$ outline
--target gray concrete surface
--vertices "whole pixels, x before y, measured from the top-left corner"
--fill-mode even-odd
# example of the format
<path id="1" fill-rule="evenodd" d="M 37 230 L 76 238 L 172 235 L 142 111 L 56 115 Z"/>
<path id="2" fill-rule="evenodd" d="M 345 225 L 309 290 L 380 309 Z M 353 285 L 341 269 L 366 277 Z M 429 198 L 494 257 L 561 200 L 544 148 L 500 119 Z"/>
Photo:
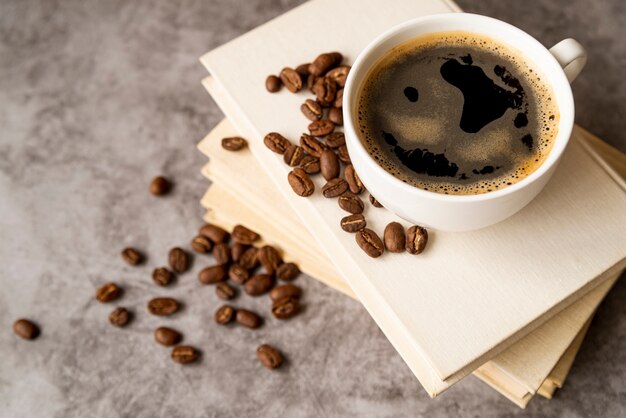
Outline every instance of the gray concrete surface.
<path id="1" fill-rule="evenodd" d="M 626 282 L 622 279 L 601 306 L 564 389 L 551 402 L 536 398 L 525 413 L 472 376 L 439 398 L 431 401 L 361 305 L 303 276 L 297 282 L 305 288 L 306 313 L 287 324 L 271 320 L 259 331 L 219 328 L 210 320 L 218 302 L 211 288 L 198 288 L 194 273 L 211 261 L 197 256 L 193 269 L 169 289 L 157 289 L 149 280 L 152 267 L 163 264 L 170 246 L 186 245 L 202 219 L 198 201 L 208 184 L 198 173 L 204 161 L 194 145 L 223 115 L 198 83 L 205 74 L 197 59 L 202 53 L 299 4 L 299 0 L 184 1 L 0 0 L 0 341 L 0 417 L 88 417 L 265 416 L 313 417 L 506 416 L 626 416 Z M 521 2 L 459 0 L 465 10 L 489 14 L 522 27 L 549 45 L 566 36 L 574 36 L 590 48 L 589 66 L 575 85 L 578 122 L 626 152 L 626 85 L 622 82 L 626 60 L 626 2 L 614 0 L 600 2 L 542 0 Z M 203 349 L 202 363 L 187 368 L 171 363 L 167 350 L 152 341 L 152 329 L 163 323 L 183 330 L 187 342 Z M 127 289 L 119 304 L 134 309 L 137 318 L 126 330 L 115 329 L 106 322 L 111 308 L 93 300 L 94 289 L 106 280 L 118 280 Z M 145 311 L 146 300 L 156 294 L 173 294 L 185 302 L 185 311 L 170 320 L 151 317 Z M 288 355 L 288 366 L 276 374 L 260 368 L 255 359 L 254 348 L 261 342 L 274 343 Z M 22 315 L 35 319 L 44 332 L 36 342 L 21 341 L 11 333 L 11 323 Z M 150 178 L 161 172 L 177 181 L 172 196 L 156 200 L 145 191 Z M 147 264 L 137 269 L 124 266 L 117 253 L 126 245 L 135 245 L 150 255 Z M 267 299 L 242 298 L 235 303 L 267 312 Z"/>

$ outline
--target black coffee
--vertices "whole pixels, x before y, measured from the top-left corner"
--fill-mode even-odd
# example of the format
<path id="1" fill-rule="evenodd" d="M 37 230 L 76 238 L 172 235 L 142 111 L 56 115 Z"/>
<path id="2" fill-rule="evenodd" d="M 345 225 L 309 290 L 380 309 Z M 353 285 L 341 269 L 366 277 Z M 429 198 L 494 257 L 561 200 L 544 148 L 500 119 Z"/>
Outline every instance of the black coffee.
<path id="1" fill-rule="evenodd" d="M 497 190 L 520 181 L 541 165 L 550 151 L 557 132 L 559 115 L 549 87 L 544 83 L 539 73 L 511 49 L 487 37 L 463 32 L 444 32 L 414 39 L 391 50 L 373 68 L 363 84 L 358 99 L 358 125 L 363 142 L 371 155 L 389 172 L 403 181 L 426 190 L 448 194 L 479 194 Z"/>

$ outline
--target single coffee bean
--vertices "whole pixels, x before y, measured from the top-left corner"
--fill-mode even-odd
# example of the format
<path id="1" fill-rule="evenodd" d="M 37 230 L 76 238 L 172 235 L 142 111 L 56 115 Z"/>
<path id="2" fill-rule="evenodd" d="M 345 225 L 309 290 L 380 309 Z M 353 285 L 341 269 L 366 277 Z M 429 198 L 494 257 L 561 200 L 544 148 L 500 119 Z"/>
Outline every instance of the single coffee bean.
<path id="1" fill-rule="evenodd" d="M 184 273 L 189 269 L 190 265 L 190 260 L 188 255 L 185 251 L 178 247 L 174 247 L 176 248 L 171 249 L 168 257 L 170 266 L 174 272 L 179 273 Z"/>
<path id="2" fill-rule="evenodd" d="M 274 369 L 278 368 L 282 365 L 283 361 L 283 356 L 278 350 L 271 346 L 267 344 L 263 344 L 257 348 L 257 357 L 259 361 L 262 365 L 268 369 Z"/>
<path id="3" fill-rule="evenodd" d="M 319 173 L 321 168 L 319 158 L 309 155 L 305 155 L 300 163 L 300 167 L 305 173 L 310 174 L 315 174 Z"/>
<path id="4" fill-rule="evenodd" d="M 348 150 L 346 146 L 347 145 L 343 145 L 337 148 L 338 159 L 346 164 L 351 164 L 351 161 Z"/>
<path id="5" fill-rule="evenodd" d="M 225 300 L 229 300 L 233 299 L 236 295 L 236 290 L 232 287 L 226 283 L 221 282 L 223 283 L 218 283 L 215 289 L 216 294 L 220 299 Z"/>
<path id="6" fill-rule="evenodd" d="M 383 207 L 377 199 L 371 194 L 369 196 L 369 200 L 370 202 L 374 207 L 381 208 Z"/>
<path id="7" fill-rule="evenodd" d="M 244 138 L 240 137 L 227 137 L 222 139 L 221 144 L 223 148 L 229 151 L 239 151 L 247 146 L 247 142 Z"/>
<path id="8" fill-rule="evenodd" d="M 384 247 L 382 242 L 375 232 L 368 228 L 363 228 L 356 233 L 356 241 L 360 248 L 369 256 L 373 258 L 376 258 L 383 254 L 384 250 Z"/>
<path id="9" fill-rule="evenodd" d="M 119 327 L 124 327 L 129 323 L 131 315 L 127 309 L 123 307 L 118 307 L 111 312 L 109 316 L 109 320 L 112 325 Z"/>
<path id="10" fill-rule="evenodd" d="M 296 264 L 291 262 L 287 263 L 284 263 L 279 266 L 276 271 L 276 275 L 278 279 L 285 281 L 289 281 L 293 280 L 300 274 L 300 270 Z"/>
<path id="11" fill-rule="evenodd" d="M 213 247 L 211 240 L 206 237 L 202 235 L 198 235 L 191 240 L 191 246 L 194 251 L 198 253 L 204 254 L 210 252 Z"/>
<path id="12" fill-rule="evenodd" d="M 200 354 L 198 350 L 191 346 L 177 346 L 173 348 L 171 353 L 171 357 L 174 362 L 181 364 L 187 364 L 192 363 L 198 360 Z"/>
<path id="13" fill-rule="evenodd" d="M 252 296 L 256 296 L 264 294 L 268 292 L 273 287 L 274 283 L 273 277 L 268 274 L 260 274 L 253 276 L 248 280 L 244 283 L 244 289 L 247 294 Z"/>
<path id="14" fill-rule="evenodd" d="M 238 309 L 236 313 L 236 322 L 240 325 L 248 328 L 253 329 L 259 328 L 262 324 L 262 318 L 254 312 L 248 310 L 242 309 Z"/>
<path id="15" fill-rule="evenodd" d="M 177 331 L 173 329 L 166 327 L 160 327 L 155 330 L 154 335 L 155 341 L 162 345 L 167 346 L 173 346 L 179 343 L 182 339 L 182 335 Z"/>
<path id="16" fill-rule="evenodd" d="M 171 315 L 175 313 L 179 310 L 180 306 L 179 302 L 176 299 L 168 297 L 157 297 L 149 301 L 147 306 L 150 313 L 154 315 L 161 316 L 166 316 Z"/>
<path id="17" fill-rule="evenodd" d="M 422 253 L 426 246 L 428 241 L 428 233 L 426 229 L 419 226 L 415 225 L 408 228 L 406 235 L 406 250 L 411 254 L 418 254 Z"/>
<path id="18" fill-rule="evenodd" d="M 337 156 L 335 152 L 331 149 L 326 149 L 321 153 L 320 162 L 321 172 L 323 177 L 328 181 L 334 179 L 338 177 L 340 173 L 340 164 Z"/>
<path id="19" fill-rule="evenodd" d="M 96 294 L 96 298 L 99 302 L 104 303 L 108 303 L 116 299 L 121 295 L 122 291 L 120 287 L 116 283 L 110 282 L 97 289 Z"/>
<path id="20" fill-rule="evenodd" d="M 387 251 L 394 253 L 399 253 L 405 251 L 405 236 L 404 227 L 400 223 L 396 222 L 390 222 L 386 227 L 383 235 L 385 247 Z"/>
<path id="21" fill-rule="evenodd" d="M 315 189 L 314 185 L 312 181 L 308 175 L 303 169 L 299 168 L 294 168 L 288 175 L 288 181 L 291 187 L 296 194 L 300 196 L 305 197 L 309 196 L 313 194 Z"/>
<path id="22" fill-rule="evenodd" d="M 237 264 L 233 264 L 230 268 L 228 272 L 228 276 L 230 280 L 237 284 L 241 285 L 248 281 L 250 276 L 249 275 L 249 271 L 243 267 Z"/>
<path id="23" fill-rule="evenodd" d="M 274 275 L 279 266 L 283 263 L 282 256 L 281 258 L 280 254 L 277 249 L 269 245 L 266 245 L 259 250 L 257 257 L 261 265 L 269 275 Z"/>
<path id="24" fill-rule="evenodd" d="M 251 245 L 255 242 L 260 238 L 259 234 L 242 225 L 236 225 L 233 229 L 233 231 L 231 235 L 234 241 L 241 244 L 247 245 Z"/>
<path id="25" fill-rule="evenodd" d="M 266 78 L 265 85 L 265 86 L 268 92 L 273 93 L 277 92 L 281 89 L 282 85 L 281 79 L 278 77 L 274 75 L 270 75 Z"/>
<path id="26" fill-rule="evenodd" d="M 291 68 L 287 67 L 280 72 L 279 78 L 285 86 L 291 93 L 296 93 L 302 89 L 303 85 L 302 77 L 298 72 Z"/>
<path id="27" fill-rule="evenodd" d="M 257 252 L 258 254 L 258 249 L 254 247 L 250 247 L 242 254 L 239 260 L 238 264 L 245 269 L 252 270 L 257 267 L 258 263 Z"/>
<path id="28" fill-rule="evenodd" d="M 340 196 L 348 190 L 348 183 L 344 179 L 340 178 L 334 178 L 325 184 L 322 189 L 322 193 L 324 197 L 329 198 L 334 198 Z"/>
<path id="29" fill-rule="evenodd" d="M 366 227 L 366 222 L 365 217 L 361 214 L 354 214 L 345 217 L 341 219 L 340 224 L 342 229 L 347 232 L 353 233 L 358 231 Z"/>
<path id="30" fill-rule="evenodd" d="M 336 94 L 335 101 L 333 102 L 333 106 L 336 108 L 342 108 L 343 102 L 343 95 L 344 89 L 342 88 L 338 90 Z"/>
<path id="31" fill-rule="evenodd" d="M 32 340 L 38 337 L 40 333 L 38 326 L 33 322 L 27 319 L 18 319 L 13 325 L 13 330 L 15 334 L 24 339 L 28 340 Z"/>
<path id="32" fill-rule="evenodd" d="M 283 320 L 291 318 L 299 313 L 300 309 L 300 305 L 298 299 L 294 297 L 284 297 L 284 298 L 274 301 L 272 305 L 272 312 L 274 316 L 278 319 Z"/>
<path id="33" fill-rule="evenodd" d="M 250 247 L 247 245 L 242 244 L 238 243 L 235 243 L 231 248 L 231 255 L 232 261 L 236 263 L 239 262 L 241 255 Z"/>
<path id="34" fill-rule="evenodd" d="M 229 263 L 231 258 L 230 253 L 230 248 L 228 244 L 224 243 L 219 243 L 214 246 L 212 253 L 213 258 L 218 265 L 225 265 Z"/>
<path id="35" fill-rule="evenodd" d="M 121 254 L 122 257 L 125 262 L 132 266 L 134 266 L 138 265 L 142 262 L 144 258 L 142 254 L 137 250 L 129 247 L 124 249 Z"/>
<path id="36" fill-rule="evenodd" d="M 316 96 L 317 100 L 321 106 L 326 107 L 330 107 L 334 102 L 336 96 L 337 88 L 337 84 L 331 79 L 327 77 L 319 77 L 313 86 L 313 92 Z"/>
<path id="37" fill-rule="evenodd" d="M 343 126 L 343 117 L 342 110 L 339 108 L 335 107 L 331 107 L 329 110 L 328 115 L 328 119 L 333 122 L 336 126 Z"/>
<path id="38" fill-rule="evenodd" d="M 315 84 L 320 77 L 317 76 L 312 74 L 310 74 L 308 75 L 306 85 L 307 83 L 307 89 L 313 94 L 315 94 L 313 90 L 313 88 Z"/>
<path id="39" fill-rule="evenodd" d="M 285 152 L 283 157 L 284 161 L 287 165 L 291 167 L 295 167 L 299 165 L 304 157 L 305 153 L 303 149 L 298 145 L 292 144 Z"/>
<path id="40" fill-rule="evenodd" d="M 227 242 L 229 238 L 229 234 L 226 230 L 216 225 L 210 224 L 206 224 L 199 229 L 199 234 L 208 238 L 214 243 L 218 243 Z"/>
<path id="41" fill-rule="evenodd" d="M 339 66 L 329 71 L 326 75 L 326 77 L 332 79 L 336 83 L 338 87 L 342 88 L 344 87 L 351 67 L 349 66 Z"/>
<path id="42" fill-rule="evenodd" d="M 298 298 L 302 295 L 302 291 L 299 287 L 290 283 L 273 288 L 270 293 L 270 297 L 272 301 L 276 301 L 287 297 Z"/>
<path id="43" fill-rule="evenodd" d="M 198 279 L 200 283 L 205 284 L 213 284 L 224 281 L 227 276 L 227 270 L 225 265 L 218 265 L 205 268 L 198 273 Z"/>
<path id="44" fill-rule="evenodd" d="M 232 306 L 226 305 L 222 305 L 215 313 L 214 318 L 215 322 L 221 325 L 225 325 L 231 322 L 235 319 L 236 314 L 236 310 Z"/>
<path id="45" fill-rule="evenodd" d="M 340 208 L 350 213 L 354 214 L 358 214 L 362 213 L 364 209 L 364 205 L 362 200 L 358 196 L 353 194 L 352 192 L 346 191 L 340 197 L 339 195 L 338 201 Z"/>
<path id="46" fill-rule="evenodd" d="M 363 192 L 365 188 L 362 183 L 352 164 L 348 164 L 345 168 L 344 173 L 344 177 L 349 186 L 349 190 L 353 193 L 358 195 Z"/>
<path id="47" fill-rule="evenodd" d="M 264 145 L 272 151 L 279 154 L 284 154 L 286 150 L 291 144 L 289 140 L 284 137 L 280 134 L 275 132 L 271 132 L 264 137 Z"/>
<path id="48" fill-rule="evenodd" d="M 152 277 L 155 283 L 161 286 L 165 286 L 169 285 L 172 281 L 174 277 L 173 273 L 165 267 L 161 267 L 153 270 Z"/>
<path id="49" fill-rule="evenodd" d="M 326 74 L 330 70 L 335 67 L 339 65 L 343 59 L 342 53 L 334 52 L 329 53 L 325 53 L 321 54 L 313 61 L 309 67 L 309 72 L 314 75 L 319 76 Z"/>
<path id="50" fill-rule="evenodd" d="M 296 71 L 301 77 L 303 81 L 305 84 L 310 73 L 309 70 L 310 63 L 304 63 L 296 67 Z"/>
<path id="51" fill-rule="evenodd" d="M 323 110 L 319 103 L 311 99 L 307 99 L 301 106 L 300 109 L 304 116 L 308 118 L 309 120 L 314 121 L 321 119 L 323 115 Z"/>
<path id="52" fill-rule="evenodd" d="M 328 147 L 333 148 L 338 148 L 344 145 L 345 145 L 345 136 L 343 132 L 335 132 L 330 134 L 325 138 L 325 142 Z"/>
<path id="53" fill-rule="evenodd" d="M 306 134 L 302 134 L 300 140 L 300 145 L 305 152 L 317 158 L 320 158 L 322 151 L 327 147 L 313 136 Z"/>
<path id="54" fill-rule="evenodd" d="M 169 181 L 165 178 L 161 176 L 157 176 L 151 181 L 149 189 L 150 193 L 156 196 L 166 195 L 171 189 L 171 185 Z"/>

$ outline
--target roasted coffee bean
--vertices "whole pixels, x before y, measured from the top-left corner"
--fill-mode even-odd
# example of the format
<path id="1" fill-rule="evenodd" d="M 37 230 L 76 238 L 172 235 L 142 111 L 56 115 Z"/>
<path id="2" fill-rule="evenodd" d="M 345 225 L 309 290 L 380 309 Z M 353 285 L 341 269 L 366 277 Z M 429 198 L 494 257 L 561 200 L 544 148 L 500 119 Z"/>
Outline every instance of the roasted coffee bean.
<path id="1" fill-rule="evenodd" d="M 225 265 L 218 265 L 205 268 L 198 273 L 198 279 L 200 283 L 205 284 L 213 284 L 224 281 L 227 276 L 227 270 Z"/>
<path id="2" fill-rule="evenodd" d="M 199 234 L 208 238 L 214 243 L 218 243 L 227 242 L 229 238 L 229 234 L 226 230 L 216 225 L 210 224 L 206 224 L 199 229 Z"/>
<path id="3" fill-rule="evenodd" d="M 299 300 L 294 297 L 284 297 L 284 298 L 274 301 L 272 305 L 272 312 L 274 316 L 278 319 L 283 320 L 291 318 L 296 315 L 300 311 L 300 307 Z"/>
<path id="4" fill-rule="evenodd" d="M 40 333 L 40 331 L 37 325 L 31 321 L 27 319 L 18 319 L 13 325 L 13 330 L 15 334 L 24 339 L 28 340 L 32 340 L 38 337 Z"/>
<path id="5" fill-rule="evenodd" d="M 116 299 L 121 295 L 122 291 L 120 287 L 116 283 L 110 282 L 97 289 L 96 294 L 96 298 L 99 302 L 104 303 L 108 303 Z"/>
<path id="6" fill-rule="evenodd" d="M 249 275 L 249 271 L 243 267 L 237 264 L 233 264 L 230 268 L 228 272 L 228 276 L 230 280 L 237 284 L 241 285 L 248 281 L 250 276 Z"/>
<path id="7" fill-rule="evenodd" d="M 294 168 L 288 175 L 288 181 L 291 187 L 296 194 L 300 196 L 305 197 L 309 196 L 313 194 L 315 189 L 314 185 L 312 181 L 308 175 L 303 169 L 299 168 Z"/>
<path id="8" fill-rule="evenodd" d="M 310 75 L 307 78 L 307 82 L 306 82 L 308 90 L 312 93 L 315 94 L 313 90 L 313 88 L 315 84 L 320 77 L 316 76 L 312 74 L 308 74 Z"/>
<path id="9" fill-rule="evenodd" d="M 220 243 L 215 245 L 212 252 L 212 255 L 217 265 L 225 265 L 229 263 L 231 258 L 230 257 L 230 248 L 228 244 L 224 243 Z"/>
<path id="10" fill-rule="evenodd" d="M 266 78 L 265 82 L 265 86 L 268 92 L 273 93 L 277 92 L 281 89 L 282 85 L 281 79 L 278 77 L 274 75 L 270 75 Z"/>
<path id="11" fill-rule="evenodd" d="M 338 90 L 336 94 L 335 101 L 334 100 L 333 105 L 335 108 L 339 108 L 341 109 L 343 105 L 343 95 L 344 89 L 342 88 Z"/>
<path id="12" fill-rule="evenodd" d="M 348 75 L 351 68 L 350 66 L 339 66 L 329 71 L 326 75 L 326 77 L 332 79 L 336 83 L 338 87 L 342 88 L 345 86 Z"/>
<path id="13" fill-rule="evenodd" d="M 296 67 L 295 71 L 300 75 L 303 82 L 303 83 L 307 83 L 306 82 L 310 73 L 309 70 L 310 63 L 306 63 L 304 64 L 300 64 L 300 65 Z"/>
<path id="14" fill-rule="evenodd" d="M 340 196 L 339 195 L 338 202 L 340 208 L 350 213 L 354 214 L 358 214 L 362 213 L 364 209 L 364 205 L 362 200 L 356 195 L 351 192 L 347 191 Z"/>
<path id="15" fill-rule="evenodd" d="M 290 92 L 295 93 L 301 90 L 303 86 L 302 76 L 292 68 L 286 67 L 280 73 L 280 79 L 285 86 Z"/>
<path id="16" fill-rule="evenodd" d="M 306 153 L 315 157 L 320 158 L 322 151 L 327 147 L 313 136 L 306 134 L 302 134 L 300 140 L 300 145 Z"/>
<path id="17" fill-rule="evenodd" d="M 272 151 L 279 154 L 284 154 L 287 148 L 291 145 L 290 141 L 280 134 L 275 132 L 271 132 L 264 137 L 264 145 Z"/>
<path id="18" fill-rule="evenodd" d="M 345 217 L 341 219 L 340 224 L 342 229 L 347 232 L 353 233 L 358 231 L 366 227 L 366 222 L 365 217 L 361 214 L 354 214 Z"/>
<path id="19" fill-rule="evenodd" d="M 293 280 L 300 274 L 300 270 L 296 264 L 291 262 L 287 263 L 284 263 L 280 265 L 276 271 L 276 276 L 281 280 L 285 281 L 289 281 Z"/>
<path id="20" fill-rule="evenodd" d="M 150 193 L 156 196 L 166 195 L 171 189 L 171 185 L 169 181 L 165 178 L 161 176 L 157 176 L 151 181 L 149 189 Z"/>
<path id="21" fill-rule="evenodd" d="M 236 313 L 236 322 L 240 325 L 248 328 L 253 329 L 259 328 L 262 324 L 262 318 L 254 312 L 248 310 L 242 309 L 238 309 Z"/>
<path id="22" fill-rule="evenodd" d="M 301 112 L 310 120 L 313 121 L 320 120 L 323 115 L 323 110 L 319 103 L 311 99 L 307 99 L 300 107 Z"/>
<path id="23" fill-rule="evenodd" d="M 112 325 L 119 327 L 124 327 L 129 323 L 131 315 L 127 309 L 123 307 L 118 307 L 111 312 L 109 316 L 109 320 Z"/>
<path id="24" fill-rule="evenodd" d="M 182 335 L 177 331 L 173 329 L 166 327 L 160 327 L 155 330 L 154 335 L 155 341 L 162 345 L 167 346 L 173 346 L 179 343 L 182 339 Z"/>
<path id="25" fill-rule="evenodd" d="M 166 286 L 171 283 L 174 277 L 173 273 L 165 267 L 161 267 L 153 270 L 152 277 L 155 283 L 161 286 Z"/>
<path id="26" fill-rule="evenodd" d="M 122 257 L 125 262 L 132 266 L 136 266 L 142 262 L 144 258 L 142 254 L 137 250 L 129 247 L 124 249 L 121 254 Z"/>
<path id="27" fill-rule="evenodd" d="M 368 228 L 363 228 L 356 233 L 356 241 L 360 248 L 369 256 L 373 258 L 379 257 L 384 251 L 384 247 L 382 242 L 376 233 L 372 230 Z"/>
<path id="28" fill-rule="evenodd" d="M 185 251 L 178 247 L 174 247 L 176 248 L 171 249 L 168 256 L 169 264 L 173 271 L 177 273 L 184 273 L 189 269 L 190 265 L 190 261 L 189 256 Z"/>
<path id="29" fill-rule="evenodd" d="M 249 280 L 245 282 L 244 287 L 245 292 L 249 295 L 254 296 L 262 295 L 266 293 L 272 288 L 274 284 L 274 280 L 272 276 L 268 274 L 257 274 L 259 275 L 252 276 Z"/>
<path id="30" fill-rule="evenodd" d="M 213 249 L 213 244 L 210 239 L 202 235 L 198 235 L 191 240 L 191 246 L 194 251 L 198 253 L 204 254 L 209 252 Z"/>
<path id="31" fill-rule="evenodd" d="M 320 163 L 319 158 L 309 155 L 305 155 L 300 164 L 300 168 L 308 174 L 316 174 L 320 172 Z"/>
<path id="32" fill-rule="evenodd" d="M 221 282 L 223 283 L 218 283 L 215 289 L 216 294 L 220 299 L 225 300 L 229 300 L 233 299 L 236 295 L 236 289 L 226 283 Z"/>
<path id="33" fill-rule="evenodd" d="M 174 362 L 181 364 L 187 364 L 192 363 L 198 360 L 200 354 L 198 350 L 191 346 L 177 346 L 173 348 L 171 353 L 171 357 Z"/>
<path id="34" fill-rule="evenodd" d="M 245 269 L 250 270 L 254 269 L 258 264 L 258 259 L 257 257 L 258 249 L 254 247 L 250 247 L 242 254 L 238 262 L 239 265 Z"/>
<path id="35" fill-rule="evenodd" d="M 279 266 L 283 263 L 282 256 L 281 258 L 280 254 L 277 249 L 269 245 L 264 245 L 259 251 L 257 257 L 261 265 L 269 275 L 274 275 Z"/>
<path id="36" fill-rule="evenodd" d="M 231 236 L 233 240 L 237 243 L 248 245 L 252 245 L 255 242 L 260 238 L 259 234 L 242 225 L 236 225 L 233 229 Z"/>
<path id="37" fill-rule="evenodd" d="M 369 200 L 370 202 L 374 207 L 381 208 L 383 207 L 377 199 L 371 194 L 369 196 Z"/>
<path id="38" fill-rule="evenodd" d="M 406 235 L 406 250 L 411 254 L 418 254 L 422 253 L 426 246 L 428 241 L 428 233 L 426 229 L 419 226 L 415 225 L 408 228 Z"/>
<path id="39" fill-rule="evenodd" d="M 309 72 L 314 75 L 319 76 L 326 74 L 330 70 L 335 67 L 339 65 L 343 59 L 342 53 L 334 52 L 329 53 L 325 53 L 321 54 L 313 61 L 309 67 Z"/>
<path id="40" fill-rule="evenodd" d="M 295 167 L 299 165 L 304 157 L 305 153 L 303 149 L 298 145 L 292 144 L 285 152 L 283 157 L 284 161 L 287 165 L 291 167 Z"/>
<path id="41" fill-rule="evenodd" d="M 334 179 L 338 177 L 340 173 L 340 164 L 336 154 L 332 149 L 325 149 L 322 153 L 320 159 L 320 166 L 322 175 L 326 180 L 330 180 Z"/>
<path id="42" fill-rule="evenodd" d="M 396 222 L 390 222 L 386 227 L 384 231 L 383 237 L 386 250 L 393 253 L 399 253 L 405 251 L 405 234 L 404 227 L 400 223 Z"/>
<path id="43" fill-rule="evenodd" d="M 335 132 L 330 134 L 325 138 L 325 142 L 328 147 L 333 148 L 338 148 L 344 145 L 345 145 L 345 136 L 343 132 Z"/>
<path id="44" fill-rule="evenodd" d="M 340 196 L 348 190 L 348 184 L 344 179 L 340 178 L 334 178 L 325 184 L 322 189 L 322 193 L 324 197 L 329 198 L 334 198 Z"/>
<path id="45" fill-rule="evenodd" d="M 313 87 L 313 92 L 316 96 L 317 100 L 322 107 L 329 107 L 333 104 L 336 97 L 337 88 L 337 84 L 332 79 L 325 77 L 319 77 L 316 81 Z"/>
<path id="46" fill-rule="evenodd" d="M 168 297 L 157 297 L 149 301 L 147 306 L 150 313 L 154 315 L 161 316 L 166 316 L 171 315 L 175 313 L 179 310 L 180 306 L 179 302 L 176 299 Z"/>
<path id="47" fill-rule="evenodd" d="M 328 115 L 328 119 L 333 122 L 336 126 L 343 126 L 343 117 L 342 110 L 339 108 L 335 107 L 331 107 L 329 110 Z"/>
<path id="48" fill-rule="evenodd" d="M 337 148 L 338 159 L 346 164 L 351 164 L 351 161 L 348 150 L 346 146 L 347 145 L 343 145 Z"/>
<path id="49" fill-rule="evenodd" d="M 222 139 L 221 144 L 223 148 L 229 151 L 239 151 L 247 146 L 247 142 L 244 138 L 240 137 L 227 137 Z"/>
<path id="50" fill-rule="evenodd" d="M 276 301 L 287 297 L 298 298 L 302 295 L 302 290 L 297 286 L 289 283 L 284 285 L 279 286 L 272 289 L 270 293 L 270 297 L 272 301 Z"/>
<path id="51" fill-rule="evenodd" d="M 274 369 L 278 368 L 282 365 L 283 361 L 283 356 L 278 350 L 271 346 L 267 344 L 263 344 L 257 348 L 257 357 L 260 363 L 265 367 L 269 369 Z"/>
<path id="52" fill-rule="evenodd" d="M 236 263 L 239 262 L 241 256 L 249 247 L 248 245 L 244 245 L 239 243 L 235 243 L 231 248 L 231 255 L 232 261 Z"/>
<path id="53" fill-rule="evenodd" d="M 225 325 L 231 322 L 235 319 L 236 314 L 236 310 L 231 306 L 227 305 L 223 305 L 214 313 L 214 318 L 215 322 L 221 325 Z"/>
<path id="54" fill-rule="evenodd" d="M 345 168 L 344 173 L 344 177 L 349 186 L 349 190 L 353 193 L 358 195 L 363 192 L 365 188 L 362 183 L 352 164 L 348 164 Z"/>

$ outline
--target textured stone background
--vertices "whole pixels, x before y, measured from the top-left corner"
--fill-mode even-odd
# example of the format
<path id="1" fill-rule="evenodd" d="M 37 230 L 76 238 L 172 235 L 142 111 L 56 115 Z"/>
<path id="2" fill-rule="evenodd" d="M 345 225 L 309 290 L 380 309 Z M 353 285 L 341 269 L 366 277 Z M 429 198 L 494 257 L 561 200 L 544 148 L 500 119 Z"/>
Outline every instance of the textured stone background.
<path id="1" fill-rule="evenodd" d="M 218 302 L 211 288 L 199 289 L 194 274 L 211 260 L 197 258 L 192 273 L 184 275 L 172 289 L 157 289 L 149 278 L 152 267 L 163 264 L 170 246 L 186 244 L 200 224 L 202 212 L 198 202 L 208 183 L 198 173 L 205 159 L 194 149 L 197 142 L 223 115 L 198 83 L 205 73 L 196 59 L 203 53 L 300 4 L 300 0 L 106 1 L 0 0 L 0 331 L 0 417 L 56 416 L 61 417 L 290 416 L 394 416 L 520 416 L 523 412 L 472 376 L 436 400 L 430 400 L 362 306 L 304 276 L 297 283 L 305 288 L 306 313 L 286 325 L 271 320 L 259 331 L 219 328 L 210 320 Z M 459 0 L 465 10 L 492 15 L 522 27 L 548 45 L 572 35 L 589 48 L 589 66 L 574 86 L 579 123 L 626 152 L 626 84 L 622 82 L 626 61 L 626 5 L 623 1 L 545 0 L 519 2 Z M 525 414 L 537 416 L 625 416 L 626 408 L 626 282 L 622 279 L 602 304 L 565 387 L 553 401 L 534 399 Z M 170 362 L 168 350 L 152 342 L 152 329 L 165 322 L 185 332 L 186 342 L 199 346 L 204 353 L 201 364 L 185 368 Z M 110 307 L 93 301 L 94 289 L 106 280 L 118 280 L 127 290 L 119 303 L 136 311 L 136 320 L 124 331 L 107 324 Z M 162 321 L 145 313 L 146 299 L 157 294 L 174 294 L 187 304 L 184 313 Z M 254 348 L 262 341 L 274 343 L 288 354 L 288 366 L 275 374 L 260 368 L 255 359 Z M 19 340 L 11 332 L 11 323 L 21 315 L 36 319 L 44 333 L 36 343 Z M 157 200 L 146 193 L 147 182 L 158 172 L 177 180 L 172 196 Z M 120 261 L 118 252 L 127 244 L 139 246 L 151 257 L 143 268 L 128 268 Z M 267 300 L 241 299 L 238 303 L 267 312 Z"/>

